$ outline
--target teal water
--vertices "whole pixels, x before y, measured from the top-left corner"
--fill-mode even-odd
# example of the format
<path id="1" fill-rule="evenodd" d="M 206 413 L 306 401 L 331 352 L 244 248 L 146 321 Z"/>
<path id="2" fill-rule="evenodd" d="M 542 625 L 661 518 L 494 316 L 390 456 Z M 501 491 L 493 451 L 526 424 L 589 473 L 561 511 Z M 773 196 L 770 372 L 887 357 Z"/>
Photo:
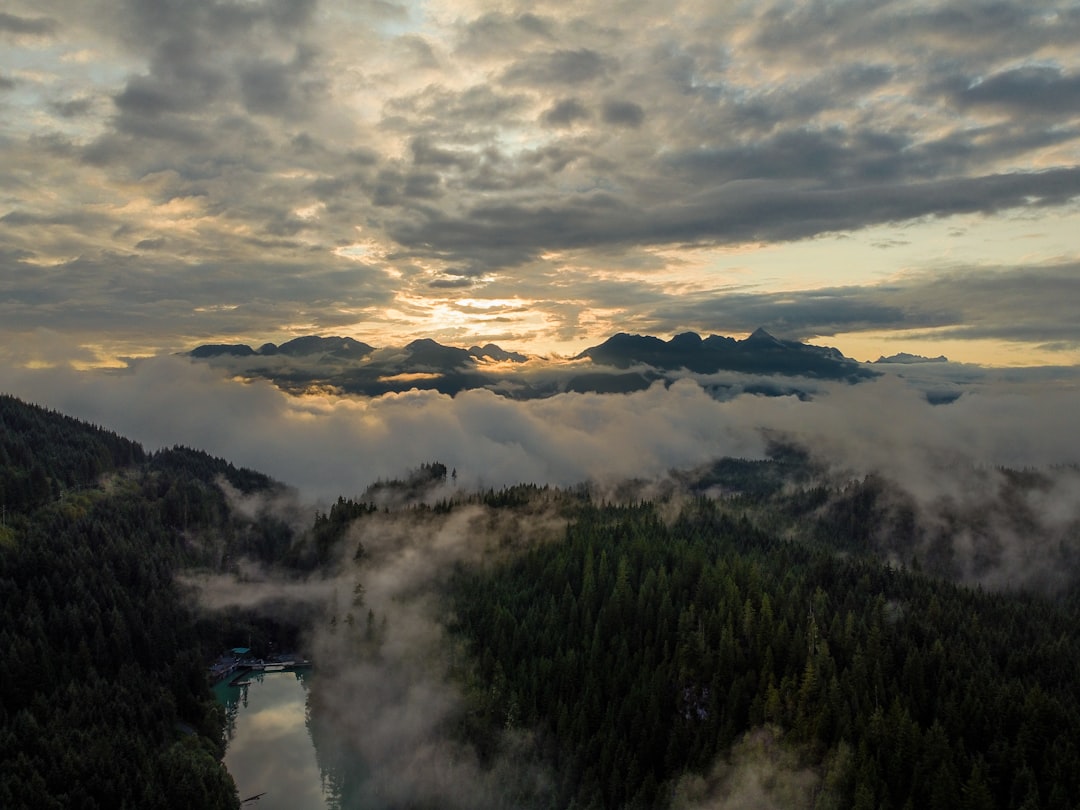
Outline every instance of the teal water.
<path id="1" fill-rule="evenodd" d="M 231 688 L 227 681 L 217 685 L 213 691 L 228 712 L 227 746 L 224 762 L 236 783 L 241 800 L 263 793 L 261 799 L 243 806 L 269 810 L 326 810 L 338 804 L 329 794 L 322 778 L 308 724 L 308 689 L 304 676 L 311 673 L 301 670 L 296 672 L 254 673 L 245 676 L 251 685 Z"/>

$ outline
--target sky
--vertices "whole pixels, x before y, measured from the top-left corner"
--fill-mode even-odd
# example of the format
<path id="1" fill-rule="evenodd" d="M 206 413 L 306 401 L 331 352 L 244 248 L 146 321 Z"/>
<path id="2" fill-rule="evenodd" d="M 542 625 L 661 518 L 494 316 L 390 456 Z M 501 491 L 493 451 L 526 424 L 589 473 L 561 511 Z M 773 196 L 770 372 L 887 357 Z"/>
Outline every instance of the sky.
<path id="1" fill-rule="evenodd" d="M 4 0 L 0 15 L 0 359 L 8 368 L 111 365 L 213 342 L 280 342 L 302 334 L 348 335 L 380 347 L 427 336 L 455 346 L 489 342 L 532 353 L 574 354 L 618 331 L 670 336 L 682 331 L 741 336 L 762 325 L 779 336 L 833 346 L 859 360 L 905 351 L 994 366 L 1080 365 L 1080 7 L 1071 2 L 939 0 L 896 2 L 483 2 L 464 0 Z"/>

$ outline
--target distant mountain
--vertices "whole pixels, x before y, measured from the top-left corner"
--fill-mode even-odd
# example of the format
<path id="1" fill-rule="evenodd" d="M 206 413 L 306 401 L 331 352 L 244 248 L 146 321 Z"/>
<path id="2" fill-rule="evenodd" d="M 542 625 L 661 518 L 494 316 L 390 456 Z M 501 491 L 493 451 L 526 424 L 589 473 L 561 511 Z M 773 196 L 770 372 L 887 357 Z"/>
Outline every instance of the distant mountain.
<path id="1" fill-rule="evenodd" d="M 344 392 L 374 396 L 413 389 L 433 390 L 452 395 L 465 390 L 490 386 L 499 382 L 483 370 L 483 360 L 523 362 L 528 359 L 525 355 L 507 351 L 494 344 L 468 349 L 444 345 L 427 338 L 415 340 L 401 348 L 387 347 L 380 349 L 348 337 L 301 336 L 282 344 L 266 343 L 256 350 L 245 344 L 210 344 L 199 346 L 187 353 L 192 358 L 226 360 L 244 377 L 269 379 L 285 391 L 302 393 L 315 387 L 332 387 Z M 288 357 L 296 361 L 285 367 L 264 360 L 276 356 Z"/>
<path id="2" fill-rule="evenodd" d="M 197 347 L 187 354 L 192 357 L 200 359 L 204 359 L 221 356 L 244 357 L 255 356 L 260 353 L 252 349 L 249 345 L 243 344 L 205 344 Z"/>
<path id="3" fill-rule="evenodd" d="M 446 346 L 431 339 L 419 339 L 411 342 L 405 348 L 412 363 L 425 368 L 437 369 L 449 371 L 473 364 L 473 359 L 469 352 L 462 348 Z"/>
<path id="4" fill-rule="evenodd" d="M 901 352 L 890 356 L 882 356 L 873 363 L 877 364 L 915 364 L 938 363 L 948 363 L 948 358 L 942 354 L 936 357 L 929 357 Z"/>
<path id="5" fill-rule="evenodd" d="M 686 369 L 698 373 L 707 374 L 725 370 L 753 374 L 775 374 L 855 381 L 875 376 L 873 372 L 833 348 L 812 346 L 800 342 L 780 339 L 760 327 L 744 340 L 715 335 L 704 339 L 692 332 L 680 334 L 665 342 L 657 337 L 619 333 L 598 346 L 586 349 L 577 358 L 590 358 L 594 363 L 625 369 L 637 365 L 645 365 L 664 370 Z"/>
<path id="6" fill-rule="evenodd" d="M 467 349 L 445 345 L 428 338 L 417 339 L 404 346 L 376 348 L 348 337 L 301 336 L 278 346 L 270 342 L 255 350 L 246 344 L 207 344 L 188 352 L 193 359 L 215 358 L 241 376 L 268 379 L 284 390 L 298 394 L 318 388 L 370 396 L 419 389 L 454 395 L 466 390 L 485 388 L 515 399 L 534 399 L 566 392 L 615 394 L 642 390 L 661 380 L 673 381 L 683 369 L 702 374 L 730 371 L 748 375 L 858 381 L 878 374 L 835 350 L 778 338 L 761 328 L 742 340 L 716 335 L 704 338 L 693 332 L 679 334 L 666 341 L 654 336 L 619 333 L 574 358 L 592 360 L 591 367 L 577 364 L 567 369 L 530 365 L 528 374 L 516 375 L 512 367 L 497 364 L 523 364 L 531 358 L 492 343 Z M 771 395 L 811 395 L 801 383 L 793 385 L 765 380 L 749 383 L 741 379 L 707 387 L 712 395 L 722 398 L 744 392 Z M 294 361 L 286 364 L 265 362 L 273 356 L 286 356 Z"/>
<path id="7" fill-rule="evenodd" d="M 286 342 L 277 347 L 276 353 L 291 356 L 310 356 L 316 354 L 321 354 L 346 359 L 358 359 L 368 355 L 374 351 L 374 347 L 347 337 L 332 337 L 304 336 Z"/>
<path id="8" fill-rule="evenodd" d="M 245 357 L 284 355 L 294 357 L 328 356 L 341 359 L 361 359 L 375 351 L 374 347 L 349 337 L 334 337 L 304 336 L 285 342 L 279 346 L 272 343 L 265 343 L 257 351 L 245 344 L 208 344 L 199 346 L 189 352 L 189 356 L 201 359 L 224 356 Z"/>
<path id="9" fill-rule="evenodd" d="M 302 336 L 278 345 L 271 342 L 265 343 L 256 350 L 246 344 L 203 344 L 188 352 L 188 356 L 199 359 L 218 357 L 265 357 L 279 355 L 294 357 L 328 356 L 339 359 L 364 359 L 376 351 L 375 347 L 348 337 Z M 529 360 L 525 354 L 505 350 L 492 342 L 481 347 L 475 345 L 466 350 L 441 344 L 431 339 L 417 339 L 402 349 L 412 360 L 420 364 L 444 367 L 448 366 L 457 367 L 468 364 L 473 360 L 490 360 L 521 363 Z"/>
<path id="10" fill-rule="evenodd" d="M 488 359 L 501 362 L 511 362 L 522 363 L 528 360 L 528 356 L 515 352 L 507 351 L 492 343 L 488 343 L 482 347 L 473 346 L 468 350 L 468 354 L 474 358 L 479 359 Z"/>

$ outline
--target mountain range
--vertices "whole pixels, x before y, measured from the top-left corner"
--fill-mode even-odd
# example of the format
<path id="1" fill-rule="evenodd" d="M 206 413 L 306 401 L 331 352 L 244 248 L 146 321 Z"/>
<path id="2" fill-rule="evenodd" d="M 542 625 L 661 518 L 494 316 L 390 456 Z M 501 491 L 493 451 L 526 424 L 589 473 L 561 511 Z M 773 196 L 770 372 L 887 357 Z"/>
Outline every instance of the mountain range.
<path id="1" fill-rule="evenodd" d="M 833 348 L 780 339 L 760 328 L 743 340 L 716 335 L 704 338 L 690 331 L 666 340 L 654 336 L 619 333 L 571 359 L 577 362 L 559 364 L 507 350 L 491 343 L 466 349 L 441 344 L 431 339 L 418 339 L 402 347 L 377 348 L 349 337 L 303 336 L 278 345 L 269 342 L 256 349 L 246 344 L 204 344 L 187 353 L 192 358 L 228 365 L 233 373 L 250 378 L 267 378 L 283 389 L 297 394 L 318 387 L 330 387 L 344 392 L 374 396 L 413 389 L 433 390 L 452 395 L 472 388 L 486 388 L 517 399 L 544 397 L 562 392 L 625 393 L 649 387 L 658 380 L 672 381 L 680 376 L 731 373 L 766 378 L 755 383 L 718 381 L 703 381 L 717 396 L 746 390 L 768 394 L 806 394 L 805 385 L 793 384 L 797 380 L 836 380 L 854 383 L 873 377 L 877 374 Z"/>
<path id="2" fill-rule="evenodd" d="M 588 358 L 597 364 L 625 368 L 641 364 L 667 370 L 685 369 L 701 374 L 712 374 L 721 371 L 735 371 L 753 374 L 775 374 L 855 381 L 872 376 L 872 373 L 834 348 L 813 346 L 796 341 L 777 339 L 763 328 L 759 328 L 743 340 L 714 335 L 703 339 L 693 331 L 679 334 L 667 341 L 654 337 L 619 333 L 598 346 L 585 350 L 578 358 Z"/>

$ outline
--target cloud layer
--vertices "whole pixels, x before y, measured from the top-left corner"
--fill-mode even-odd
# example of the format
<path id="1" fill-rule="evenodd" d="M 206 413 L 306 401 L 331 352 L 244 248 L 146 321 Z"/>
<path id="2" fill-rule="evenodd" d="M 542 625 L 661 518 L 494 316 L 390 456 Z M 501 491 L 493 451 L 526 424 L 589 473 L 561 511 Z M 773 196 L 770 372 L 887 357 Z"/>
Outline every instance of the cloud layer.
<path id="1" fill-rule="evenodd" d="M 922 364 L 858 384 L 818 382 L 814 399 L 744 395 L 718 402 L 693 378 L 622 395 L 566 393 L 539 400 L 515 401 L 486 390 L 470 390 L 453 397 L 428 390 L 371 398 L 289 396 L 265 382 L 224 382 L 215 370 L 185 358 L 166 356 L 136 363 L 123 371 L 78 372 L 62 368 L 10 371 L 0 375 L 0 389 L 112 429 L 155 448 L 180 444 L 196 447 L 269 474 L 315 498 L 356 497 L 375 480 L 396 477 L 422 463 L 437 460 L 458 470 L 461 488 L 494 487 L 525 482 L 570 485 L 589 480 L 611 483 L 634 477 L 651 478 L 726 456 L 761 458 L 770 435 L 791 435 L 835 467 L 859 475 L 880 471 L 927 498 L 965 486 L 957 471 L 972 467 L 1003 465 L 1018 467 L 1077 463 L 1080 445 L 1071 421 L 1080 406 L 1078 387 L 1021 375 L 991 376 L 977 370 L 964 382 L 942 381 L 949 364 Z M 924 392 L 945 387 L 960 398 L 945 406 L 930 405 Z"/>

